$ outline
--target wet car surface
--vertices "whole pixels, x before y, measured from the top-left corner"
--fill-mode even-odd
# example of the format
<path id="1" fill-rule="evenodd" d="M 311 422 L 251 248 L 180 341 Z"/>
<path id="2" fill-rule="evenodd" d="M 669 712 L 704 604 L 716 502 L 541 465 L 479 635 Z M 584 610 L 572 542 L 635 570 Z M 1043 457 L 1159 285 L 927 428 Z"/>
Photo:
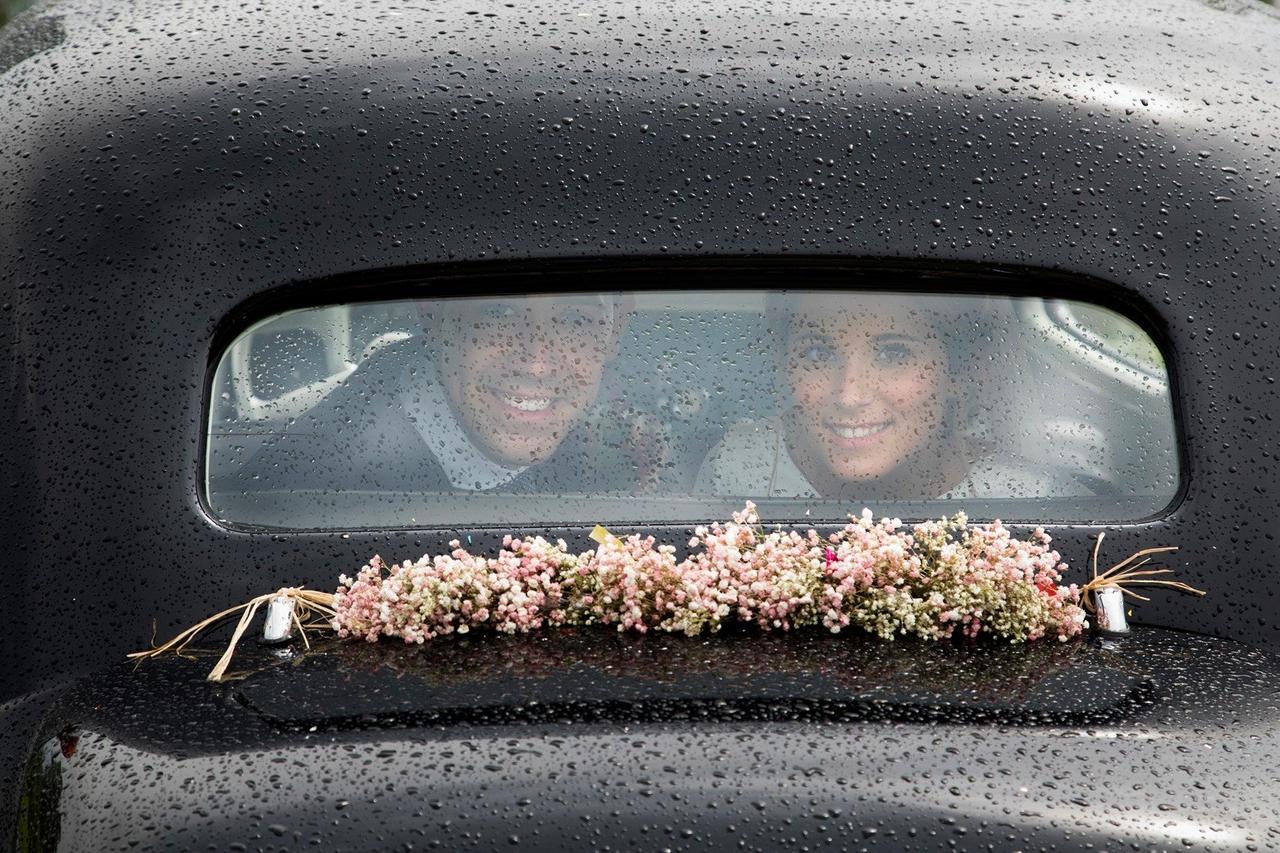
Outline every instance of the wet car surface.
<path id="1" fill-rule="evenodd" d="M 462 641 L 444 649 L 339 644 L 309 655 L 251 652 L 240 663 L 252 675 L 222 687 L 202 682 L 208 661 L 175 659 L 140 669 L 120 667 L 64 699 L 63 713 L 79 725 L 49 735 L 42 757 L 27 767 L 26 795 L 58 801 L 60 842 L 68 847 L 123 846 L 156 826 L 169 846 L 328 847 L 563 845 L 570 847 L 830 844 L 882 849 L 993 846 L 999 849 L 1125 844 L 1226 849 L 1268 846 L 1276 841 L 1263 816 L 1276 808 L 1269 768 L 1249 759 L 1275 749 L 1274 654 L 1192 635 L 1147 629 L 1121 640 L 1023 648 L 898 645 L 854 638 L 732 636 L 707 640 L 580 635 Z M 27 821 L 47 813 L 31 806 Z"/>
<path id="2" fill-rule="evenodd" d="M 1274 844 L 1275 652 L 1276 281 L 1280 266 L 1280 103 L 1274 94 L 1280 19 L 1262 4 L 1176 2 L 1157 12 L 1101 2 L 1068 7 L 904 4 L 602 7 L 320 4 L 304 15 L 280 3 L 245 10 L 154 1 L 127 7 L 74 0 L 33 8 L 0 33 L 0 201 L 10 226 L 0 233 L 4 523 L 10 564 L 4 618 L 1 838 L 17 849 L 511 847 L 719 848 L 745 846 L 1076 848 L 1086 846 L 1265 848 Z M 709 640 L 562 634 L 404 649 L 388 644 L 246 652 L 240 681 L 206 684 L 207 657 L 123 665 L 123 656 L 232 603 L 291 582 L 324 589 L 376 553 L 416 556 L 468 536 L 475 549 L 496 548 L 504 530 L 463 524 L 269 531 L 225 524 L 209 509 L 204 447 L 217 359 L 253 322 L 303 307 L 414 296 L 589 289 L 620 278 L 658 288 L 689 276 L 780 288 L 809 274 L 863 276 L 870 270 L 946 292 L 960 274 L 992 291 L 1105 305 L 1148 331 L 1168 366 L 1180 475 L 1172 502 L 1141 520 L 1036 518 L 1080 576 L 1098 531 L 1116 553 L 1176 543 L 1178 576 L 1211 592 L 1202 602 L 1161 596 L 1137 610 L 1135 634 L 1117 641 L 1009 648 L 875 644 L 851 637 L 733 635 Z M 522 529 L 583 542 L 590 525 L 561 519 Z M 680 541 L 692 520 L 641 527 Z"/>

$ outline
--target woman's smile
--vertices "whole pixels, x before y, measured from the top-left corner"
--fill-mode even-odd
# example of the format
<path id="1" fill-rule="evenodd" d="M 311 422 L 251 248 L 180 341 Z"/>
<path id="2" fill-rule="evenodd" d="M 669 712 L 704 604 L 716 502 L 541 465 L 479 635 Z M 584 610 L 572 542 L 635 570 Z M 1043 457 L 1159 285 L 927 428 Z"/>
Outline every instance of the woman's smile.
<path id="1" fill-rule="evenodd" d="M 864 421 L 855 423 L 841 422 L 826 422 L 826 429 L 833 434 L 833 441 L 851 449 L 856 449 L 869 446 L 881 440 L 884 436 L 894 425 L 894 421 L 890 419 L 871 422 Z"/>

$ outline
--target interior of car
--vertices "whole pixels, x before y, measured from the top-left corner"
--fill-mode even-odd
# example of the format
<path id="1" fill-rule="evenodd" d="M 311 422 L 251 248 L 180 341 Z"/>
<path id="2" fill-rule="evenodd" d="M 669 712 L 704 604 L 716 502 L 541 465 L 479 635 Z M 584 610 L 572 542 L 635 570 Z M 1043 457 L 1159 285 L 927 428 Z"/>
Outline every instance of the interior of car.
<path id="1" fill-rule="evenodd" d="M 876 512 L 917 519 L 964 509 L 975 519 L 1132 520 L 1156 514 L 1172 500 L 1180 483 L 1170 384 L 1158 346 L 1140 326 L 1122 314 L 1087 302 L 1018 297 L 915 295 L 953 311 L 957 326 L 943 335 L 966 337 L 972 361 L 956 374 L 965 428 L 990 458 L 1012 459 L 1043 472 L 1056 484 L 1045 493 L 971 493 L 962 505 L 930 495 L 904 494 L 876 501 Z M 766 290 L 735 291 L 637 291 L 628 296 L 632 309 L 615 357 L 606 365 L 588 424 L 597 433 L 598 465 L 653 465 L 634 490 L 624 493 L 565 490 L 551 495 L 554 520 L 568 524 L 608 521 L 678 521 L 716 516 L 754 499 L 766 519 L 840 520 L 851 507 L 803 494 L 706 493 L 697 486 L 700 467 L 735 424 L 768 422 L 785 408 Z M 548 503 L 537 496 L 480 490 L 466 494 L 369 487 L 360 481 L 283 487 L 258 472 L 247 479 L 244 466 L 273 441 L 299 428 L 316 405 L 353 378 L 376 353 L 426 335 L 415 299 L 331 304 L 275 313 L 246 328 L 221 355 L 212 380 L 206 471 L 208 508 L 222 524 L 271 529 L 406 527 L 548 520 Z M 619 448 L 643 435 L 642 450 L 628 455 Z M 302 469 L 313 461 L 300 456 L 295 464 Z"/>

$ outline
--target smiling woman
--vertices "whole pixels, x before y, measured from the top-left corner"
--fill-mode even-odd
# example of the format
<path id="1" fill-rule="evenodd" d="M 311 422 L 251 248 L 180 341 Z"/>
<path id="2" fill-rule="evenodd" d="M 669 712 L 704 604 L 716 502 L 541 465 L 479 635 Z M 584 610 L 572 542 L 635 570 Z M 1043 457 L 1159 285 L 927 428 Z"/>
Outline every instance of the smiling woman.
<path id="1" fill-rule="evenodd" d="M 921 313 L 918 302 L 881 294 L 864 294 L 854 305 L 843 295 L 810 293 L 771 297 L 767 310 L 779 365 L 781 413 L 769 422 L 739 424 L 708 460 L 706 478 L 712 491 L 743 494 L 875 498 L 943 494 L 966 466 L 958 441 L 957 386 L 938 327 L 940 319 Z"/>
<path id="2" fill-rule="evenodd" d="M 799 497 L 865 501 L 936 497 L 945 500 L 1080 495 L 1082 485 L 1065 465 L 1035 466 L 1007 446 L 997 455 L 989 435 L 1002 364 L 1011 354 L 991 338 L 996 328 L 1009 329 L 1009 319 L 1000 317 L 1011 305 L 975 298 L 866 293 L 851 300 L 848 294 L 796 293 L 771 295 L 766 309 L 778 368 L 780 414 L 770 419 L 737 423 L 707 459 L 699 479 L 700 489 L 717 494 Z"/>
<path id="3" fill-rule="evenodd" d="M 457 298 L 333 305 L 270 316 L 238 337 L 223 354 L 214 378 L 207 471 L 209 509 L 226 524 L 289 529 L 497 524 L 524 518 L 560 523 L 697 520 L 755 499 L 765 519 L 836 519 L 864 504 L 914 517 L 964 509 L 975 517 L 1138 518 L 1157 512 L 1173 498 L 1178 482 L 1171 405 L 1162 366 L 1136 370 L 1095 337 L 1064 327 L 1057 317 L 1102 317 L 1110 340 L 1131 336 L 1158 355 L 1148 336 L 1120 314 L 1095 306 L 1072 313 L 1039 299 L 878 291 L 684 291 Z M 275 359 L 254 360 L 262 340 L 274 346 Z"/>

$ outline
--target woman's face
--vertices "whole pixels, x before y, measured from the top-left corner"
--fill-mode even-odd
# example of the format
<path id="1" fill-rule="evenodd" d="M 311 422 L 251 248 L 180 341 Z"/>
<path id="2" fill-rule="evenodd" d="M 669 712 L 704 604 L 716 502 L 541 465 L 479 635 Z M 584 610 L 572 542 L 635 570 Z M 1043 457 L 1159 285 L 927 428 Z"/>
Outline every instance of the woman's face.
<path id="1" fill-rule="evenodd" d="M 823 495 L 839 494 L 842 486 L 857 485 L 896 475 L 900 466 L 930 464 L 922 455 L 932 447 L 936 449 L 943 425 L 949 381 L 946 351 L 932 324 L 902 301 L 880 296 L 835 299 L 804 295 L 791 307 L 783 369 L 790 390 L 791 407 L 786 417 L 787 443 L 801 468 Z"/>

